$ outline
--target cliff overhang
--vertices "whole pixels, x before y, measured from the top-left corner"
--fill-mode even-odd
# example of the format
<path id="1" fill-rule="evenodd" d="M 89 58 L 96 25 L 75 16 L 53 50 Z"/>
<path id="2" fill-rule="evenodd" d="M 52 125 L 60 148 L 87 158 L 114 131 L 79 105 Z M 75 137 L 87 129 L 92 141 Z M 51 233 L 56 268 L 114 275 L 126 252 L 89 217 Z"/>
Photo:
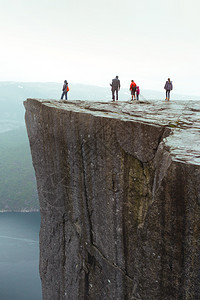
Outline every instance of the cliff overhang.
<path id="1" fill-rule="evenodd" d="M 199 284 L 199 260 L 200 176 L 200 102 L 190 101 L 163 102 L 159 101 L 140 102 L 121 102 L 115 103 L 76 101 L 63 101 L 28 99 L 25 103 L 26 111 L 26 121 L 33 161 L 36 174 L 41 214 L 40 249 L 40 270 L 44 299 L 196 299 L 200 297 Z"/>

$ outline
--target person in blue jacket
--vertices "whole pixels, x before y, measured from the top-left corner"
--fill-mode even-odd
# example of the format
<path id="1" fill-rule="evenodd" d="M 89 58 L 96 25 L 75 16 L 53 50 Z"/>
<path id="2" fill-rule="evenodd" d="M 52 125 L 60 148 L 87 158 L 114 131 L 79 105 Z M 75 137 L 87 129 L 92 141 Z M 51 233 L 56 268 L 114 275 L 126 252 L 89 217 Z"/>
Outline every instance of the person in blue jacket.
<path id="1" fill-rule="evenodd" d="M 173 88 L 172 81 L 171 82 L 169 77 L 165 84 L 164 88 L 166 91 L 166 99 L 164 99 L 169 101 L 170 99 L 170 92 Z"/>

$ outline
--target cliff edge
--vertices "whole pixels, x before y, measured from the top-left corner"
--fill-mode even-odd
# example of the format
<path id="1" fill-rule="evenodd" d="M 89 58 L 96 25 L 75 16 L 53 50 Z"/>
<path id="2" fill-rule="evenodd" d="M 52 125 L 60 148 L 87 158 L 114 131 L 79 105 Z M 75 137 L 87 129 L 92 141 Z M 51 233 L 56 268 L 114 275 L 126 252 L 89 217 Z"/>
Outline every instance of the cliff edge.
<path id="1" fill-rule="evenodd" d="M 36 99 L 27 99 L 24 104 L 26 109 L 26 122 L 37 183 L 40 205 L 41 219 L 40 242 L 40 271 L 44 300 L 60 299 L 75 300 L 80 299 L 103 300 L 167 300 L 200 299 L 200 146 L 200 101 L 152 102 L 142 102 L 132 103 L 124 102 L 114 103 L 71 101 L 48 101 Z"/>

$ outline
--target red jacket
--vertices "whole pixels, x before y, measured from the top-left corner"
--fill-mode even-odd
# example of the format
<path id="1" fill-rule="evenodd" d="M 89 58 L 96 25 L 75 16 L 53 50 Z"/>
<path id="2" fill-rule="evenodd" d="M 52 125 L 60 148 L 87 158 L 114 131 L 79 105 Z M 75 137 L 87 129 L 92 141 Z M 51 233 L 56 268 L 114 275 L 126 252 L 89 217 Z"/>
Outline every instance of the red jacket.
<path id="1" fill-rule="evenodd" d="M 130 86 L 130 90 L 134 90 L 132 89 L 136 88 L 136 83 L 135 82 L 131 82 Z"/>

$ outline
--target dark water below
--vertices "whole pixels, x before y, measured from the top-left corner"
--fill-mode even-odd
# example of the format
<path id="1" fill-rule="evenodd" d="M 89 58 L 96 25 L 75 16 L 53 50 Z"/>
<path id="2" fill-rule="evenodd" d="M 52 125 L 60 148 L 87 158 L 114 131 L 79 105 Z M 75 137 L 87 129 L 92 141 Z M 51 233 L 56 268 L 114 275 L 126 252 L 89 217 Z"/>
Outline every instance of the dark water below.
<path id="1" fill-rule="evenodd" d="M 39 237 L 40 217 L 40 213 L 0 213 L 0 300 L 42 300 L 41 290 L 41 286 L 39 274 Z"/>

